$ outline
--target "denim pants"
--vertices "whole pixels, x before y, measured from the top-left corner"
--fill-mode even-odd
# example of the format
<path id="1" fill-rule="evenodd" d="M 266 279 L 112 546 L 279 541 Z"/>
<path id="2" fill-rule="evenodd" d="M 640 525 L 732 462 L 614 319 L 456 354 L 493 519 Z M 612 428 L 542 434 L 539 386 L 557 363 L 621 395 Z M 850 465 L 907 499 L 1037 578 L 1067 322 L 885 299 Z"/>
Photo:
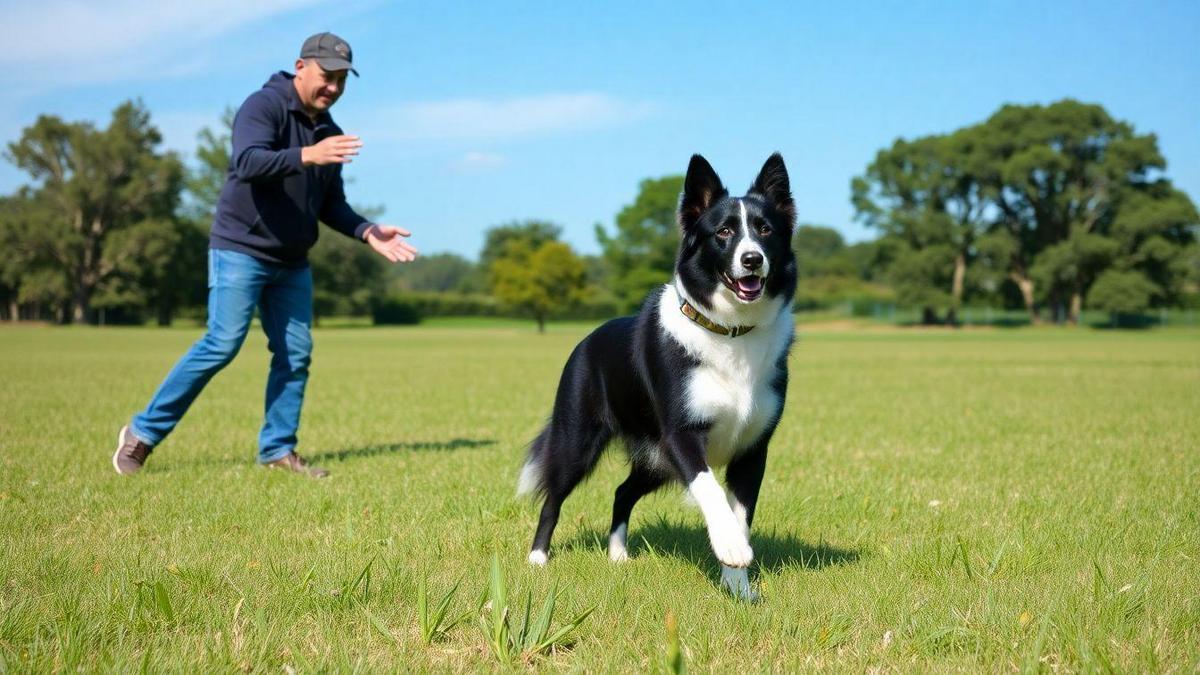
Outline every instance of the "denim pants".
<path id="1" fill-rule="evenodd" d="M 295 449 L 303 398 L 311 360 L 312 280 L 310 268 L 288 268 L 233 251 L 209 249 L 207 331 L 170 371 L 145 409 L 133 418 L 130 429 L 134 436 L 155 447 L 167 437 L 211 378 L 234 358 L 244 341 L 257 306 L 272 355 L 265 396 L 265 419 L 259 437 L 259 462 L 266 463 L 283 457 Z"/>

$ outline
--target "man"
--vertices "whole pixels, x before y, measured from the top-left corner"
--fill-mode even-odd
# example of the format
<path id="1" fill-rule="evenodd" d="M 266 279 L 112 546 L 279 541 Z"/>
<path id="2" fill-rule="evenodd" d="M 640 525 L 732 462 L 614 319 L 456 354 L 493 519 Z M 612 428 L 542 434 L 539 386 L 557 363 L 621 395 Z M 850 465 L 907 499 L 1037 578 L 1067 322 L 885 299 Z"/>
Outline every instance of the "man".
<path id="1" fill-rule="evenodd" d="M 357 137 L 343 134 L 328 112 L 344 92 L 348 73 L 354 73 L 350 45 L 332 33 L 320 33 L 305 40 L 293 74 L 278 72 L 242 104 L 234 119 L 230 163 L 211 229 L 209 257 L 209 292 L 207 332 L 169 372 L 147 407 L 121 429 L 112 463 L 118 474 L 136 474 L 154 448 L 166 438 L 210 379 L 234 358 L 244 340 L 257 306 L 272 356 L 266 390 L 265 419 L 259 437 L 259 463 L 318 478 L 329 474 L 308 464 L 296 453 L 297 433 L 311 354 L 312 280 L 306 253 L 318 239 L 317 219 L 343 234 L 362 240 L 391 262 L 413 261 L 417 251 L 402 239 L 411 234 L 402 228 L 368 222 L 346 203 L 340 165 L 349 163 L 363 145 Z"/>

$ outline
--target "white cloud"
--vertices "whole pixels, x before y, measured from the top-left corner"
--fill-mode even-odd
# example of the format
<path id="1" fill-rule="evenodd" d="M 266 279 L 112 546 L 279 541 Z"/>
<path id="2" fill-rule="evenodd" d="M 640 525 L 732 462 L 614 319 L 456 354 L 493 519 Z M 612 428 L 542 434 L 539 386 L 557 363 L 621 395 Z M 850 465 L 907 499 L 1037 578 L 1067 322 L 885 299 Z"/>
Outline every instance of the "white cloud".
<path id="1" fill-rule="evenodd" d="M 370 130 L 363 136 L 392 140 L 423 141 L 503 141 L 609 127 L 634 121 L 652 113 L 654 108 L 650 103 L 625 101 L 606 94 L 586 93 L 558 93 L 500 99 L 469 98 L 406 104 L 390 109 L 381 108 L 362 128 Z"/>
<path id="2" fill-rule="evenodd" d="M 43 89 L 84 82 L 113 81 L 145 75 L 168 77 L 194 72 L 203 66 L 204 59 L 189 51 L 217 36 L 258 20 L 316 3 L 316 0 L 205 0 L 198 2 L 123 0 L 88 2 L 73 0 L 49 0 L 28 3 L 6 10 L 5 22 L 10 28 L 20 27 L 6 36 L 6 65 L 21 78 L 28 80 L 28 88 Z"/>
<path id="3" fill-rule="evenodd" d="M 452 163 L 451 168 L 457 171 L 465 173 L 485 171 L 495 169 L 505 165 L 508 161 L 504 156 L 499 154 L 475 151 L 466 152 L 464 156 Z"/>

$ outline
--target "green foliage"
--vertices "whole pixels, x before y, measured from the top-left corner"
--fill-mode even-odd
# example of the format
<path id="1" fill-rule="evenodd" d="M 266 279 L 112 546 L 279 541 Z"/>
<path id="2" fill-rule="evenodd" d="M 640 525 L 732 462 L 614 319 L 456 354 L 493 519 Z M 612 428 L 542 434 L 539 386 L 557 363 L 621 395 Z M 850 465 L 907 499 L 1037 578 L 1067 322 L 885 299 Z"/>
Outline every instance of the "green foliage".
<path id="1" fill-rule="evenodd" d="M 507 591 L 498 556 L 493 553 L 489 583 L 482 597 L 480 617 L 480 625 L 491 653 L 499 661 L 506 664 L 514 662 L 518 657 L 528 659 L 548 654 L 553 649 L 569 646 L 568 636 L 580 626 L 594 610 L 595 606 L 585 610 L 551 633 L 551 627 L 557 602 L 560 595 L 556 586 L 549 592 L 536 619 L 531 620 L 532 591 L 527 592 L 524 605 L 523 618 L 519 624 L 515 622 L 507 598 Z"/>
<path id="2" fill-rule="evenodd" d="M 1088 295 L 1088 305 L 1095 309 L 1108 312 L 1114 315 L 1139 313 L 1149 309 L 1151 302 L 1161 290 L 1140 272 L 1133 270 L 1121 271 L 1113 269 L 1103 273 L 1092 286 Z"/>
<path id="3" fill-rule="evenodd" d="M 414 261 L 401 265 L 390 266 L 388 285 L 390 289 L 402 291 L 429 292 L 455 292 L 459 293 L 482 292 L 482 288 L 475 288 L 475 282 L 478 274 L 476 265 L 461 256 L 450 253 L 420 255 Z"/>
<path id="4" fill-rule="evenodd" d="M 546 241 L 535 247 L 527 240 L 512 240 L 507 242 L 499 256 L 491 263 L 490 276 L 492 292 L 501 303 L 532 315 L 538 323 L 540 333 L 544 331 L 545 320 L 553 313 L 562 311 L 582 300 L 585 287 L 585 269 L 583 261 L 565 244 L 557 241 Z"/>
<path id="5" fill-rule="evenodd" d="M 503 256 L 507 247 L 511 244 L 521 244 L 532 250 L 540 247 L 543 243 L 557 241 L 561 235 L 562 228 L 555 224 L 538 220 L 527 220 L 523 221 L 515 221 L 490 228 L 485 234 L 485 243 L 480 253 L 478 267 L 486 280 L 490 274 L 493 262 Z"/>
<path id="6" fill-rule="evenodd" d="M 223 113 L 220 129 L 215 131 L 207 126 L 197 134 L 196 163 L 187 173 L 185 184 L 187 200 L 183 212 L 184 217 L 207 229 L 214 215 L 221 191 L 224 185 L 230 163 L 231 139 L 233 119 L 236 111 L 227 107 Z"/>
<path id="7" fill-rule="evenodd" d="M 645 179 L 640 183 L 637 196 L 615 216 L 615 232 L 611 235 L 598 223 L 595 230 L 607 271 L 608 286 L 622 312 L 628 312 L 639 307 L 651 289 L 672 279 L 679 238 L 676 212 L 685 177 L 676 175 L 653 179 Z"/>
<path id="8" fill-rule="evenodd" d="M 314 317 L 318 319 L 324 316 L 362 316 L 370 313 L 374 302 L 384 294 L 387 261 L 364 242 L 347 237 L 327 228 L 309 254 L 309 261 L 313 277 L 314 295 Z"/>
<path id="9" fill-rule="evenodd" d="M 400 295 L 390 295 L 375 300 L 372 305 L 372 322 L 376 325 L 415 325 L 421 322 L 423 315 L 418 304 Z"/>
<path id="10" fill-rule="evenodd" d="M 446 623 L 446 617 L 449 605 L 459 586 L 457 581 L 431 611 L 428 593 L 428 574 L 422 576 L 418 589 L 417 604 L 418 622 L 423 642 L 428 646 L 435 641 L 445 637 L 454 627 L 466 619 L 465 615 Z"/>
<path id="11" fill-rule="evenodd" d="M 35 186 L 27 193 L 27 206 L 36 205 L 39 236 L 28 241 L 34 258 L 49 261 L 47 265 L 26 272 L 52 269 L 61 274 L 67 290 L 69 307 L 62 317 L 81 322 L 94 320 L 92 298 L 108 286 L 122 284 L 136 287 L 145 298 L 170 306 L 170 287 L 155 282 L 171 276 L 175 257 L 159 255 L 139 261 L 136 273 L 130 273 L 109 250 L 112 235 L 138 226 L 166 232 L 172 229 L 183 181 L 183 165 L 173 153 L 158 153 L 161 135 L 151 123 L 149 113 L 140 103 L 127 102 L 116 107 L 108 127 L 100 131 L 88 122 L 68 123 L 55 116 L 42 115 L 8 146 L 7 159 L 30 176 Z"/>
<path id="12" fill-rule="evenodd" d="M 1186 293 L 1184 250 L 1195 238 L 1199 219 L 1190 200 L 1160 175 L 1166 165 L 1153 134 L 1137 134 L 1130 124 L 1112 118 L 1102 107 L 1066 99 L 1046 106 L 1005 106 L 984 122 L 947 134 L 899 141 L 879 153 L 864 175 L 852 181 L 852 199 L 859 219 L 895 242 L 888 273 L 902 303 L 920 303 L 928 313 L 943 307 L 953 311 L 972 298 L 993 299 L 1009 281 L 1016 286 L 1033 318 L 1042 304 L 1054 307 L 1057 315 L 1074 322 L 1091 285 L 1106 269 L 1138 269 L 1160 289 L 1163 301 L 1177 303 Z"/>

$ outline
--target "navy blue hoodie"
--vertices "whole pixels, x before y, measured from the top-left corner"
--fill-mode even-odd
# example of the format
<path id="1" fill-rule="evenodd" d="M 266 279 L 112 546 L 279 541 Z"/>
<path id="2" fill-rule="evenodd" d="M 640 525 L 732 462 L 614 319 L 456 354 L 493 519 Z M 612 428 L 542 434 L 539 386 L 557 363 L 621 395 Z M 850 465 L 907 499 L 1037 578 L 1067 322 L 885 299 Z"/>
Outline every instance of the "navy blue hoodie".
<path id="1" fill-rule="evenodd" d="M 294 267 L 307 265 L 307 252 L 318 239 L 317 219 L 345 235 L 360 239 L 370 223 L 346 203 L 340 164 L 304 167 L 301 160 L 301 149 L 327 137 L 343 133 L 326 111 L 313 120 L 305 112 L 293 83 L 293 75 L 281 71 L 271 76 L 261 89 L 250 95 L 238 110 L 233 123 L 231 160 L 217 206 L 210 237 L 210 248 L 238 251 L 266 261 Z"/>

